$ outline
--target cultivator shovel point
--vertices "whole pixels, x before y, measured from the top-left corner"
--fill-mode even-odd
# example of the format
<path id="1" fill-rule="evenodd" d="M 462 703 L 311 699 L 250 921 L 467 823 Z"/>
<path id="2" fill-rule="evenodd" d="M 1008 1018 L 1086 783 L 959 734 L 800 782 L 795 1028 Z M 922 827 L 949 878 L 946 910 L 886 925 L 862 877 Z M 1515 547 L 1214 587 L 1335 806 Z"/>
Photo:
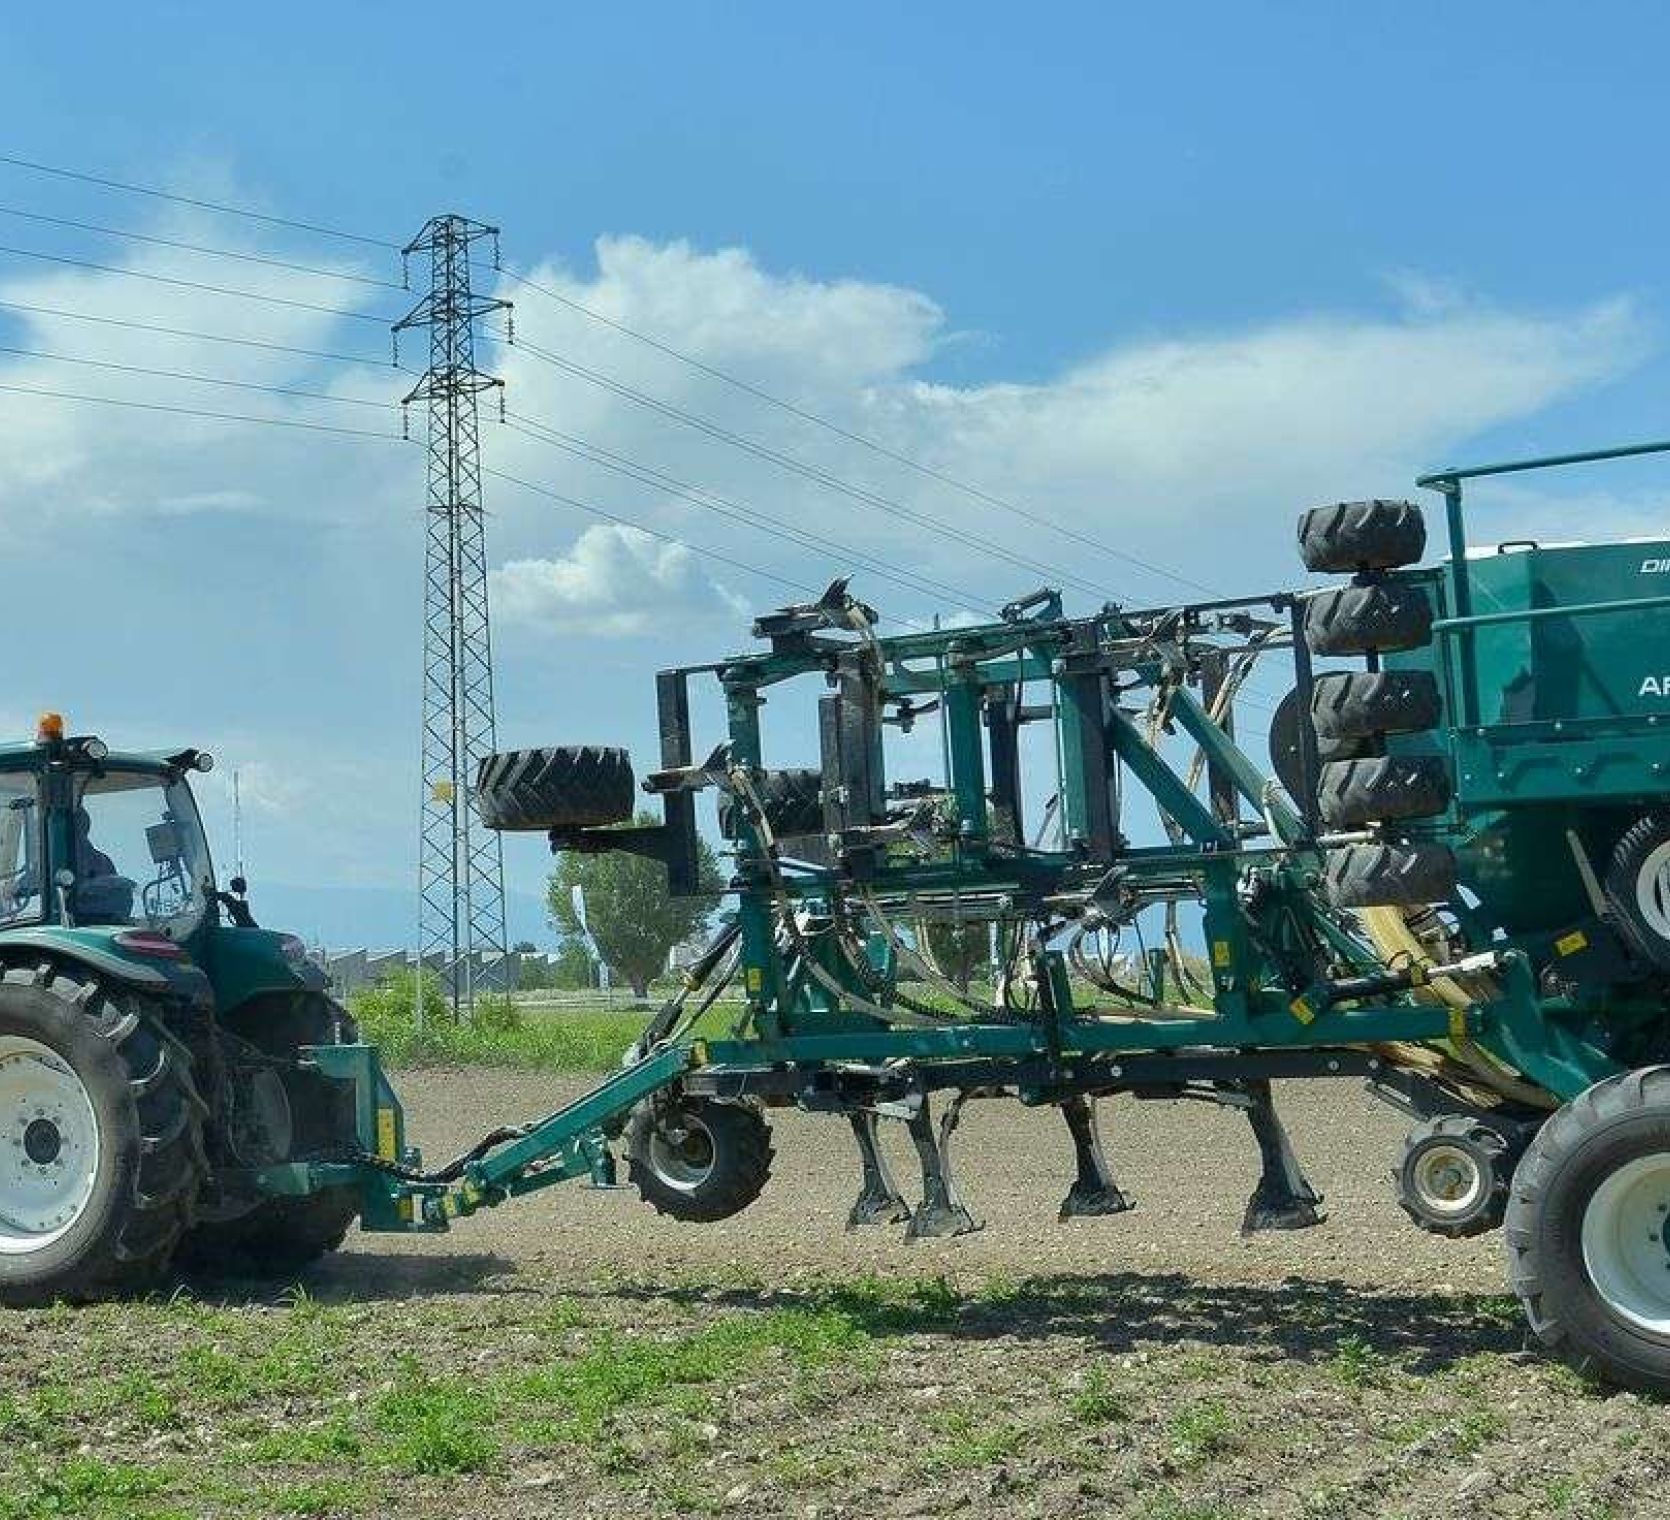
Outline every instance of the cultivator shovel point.
<path id="1" fill-rule="evenodd" d="M 1075 1159 L 1075 1177 L 1060 1206 L 1058 1217 L 1063 1222 L 1071 1218 L 1110 1216 L 1126 1212 L 1135 1207 L 1135 1200 L 1121 1190 L 1113 1178 L 1102 1147 L 1093 1099 L 1080 1095 L 1065 1100 L 1059 1105 L 1073 1144 Z"/>
<path id="2" fill-rule="evenodd" d="M 1242 1085 L 1249 1103 L 1246 1110 L 1260 1152 L 1261 1176 L 1247 1206 L 1241 1228 L 1243 1234 L 1272 1230 L 1300 1230 L 1324 1223 L 1326 1216 L 1319 1210 L 1324 1198 L 1314 1190 L 1300 1167 L 1286 1131 L 1277 1114 L 1269 1082 L 1254 1080 Z"/>
<path id="3" fill-rule="evenodd" d="M 924 1096 L 918 1110 L 905 1122 L 918 1155 L 922 1174 L 923 1200 L 911 1216 L 905 1232 L 905 1240 L 962 1236 L 985 1227 L 962 1202 L 951 1172 L 950 1142 L 959 1122 L 966 1095 L 959 1091 L 943 1113 L 936 1135 L 929 1100 Z"/>
<path id="4" fill-rule="evenodd" d="M 872 1110 L 857 1110 L 848 1115 L 860 1156 L 862 1175 L 860 1191 L 848 1215 L 846 1227 L 850 1230 L 868 1225 L 902 1223 L 911 1220 L 911 1210 L 894 1183 L 889 1166 L 879 1146 L 877 1114 Z"/>

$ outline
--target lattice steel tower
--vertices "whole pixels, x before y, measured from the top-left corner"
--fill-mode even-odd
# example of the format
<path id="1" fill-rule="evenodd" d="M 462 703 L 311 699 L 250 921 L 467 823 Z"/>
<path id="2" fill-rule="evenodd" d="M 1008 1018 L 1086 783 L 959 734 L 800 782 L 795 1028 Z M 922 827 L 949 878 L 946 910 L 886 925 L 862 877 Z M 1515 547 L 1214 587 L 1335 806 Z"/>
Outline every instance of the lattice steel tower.
<path id="1" fill-rule="evenodd" d="M 428 327 L 430 336 L 429 366 L 402 404 L 428 403 L 423 705 L 419 883 L 419 951 L 423 965 L 441 964 L 455 1012 L 470 1018 L 484 968 L 492 985 L 503 991 L 506 940 L 501 841 L 475 819 L 472 795 L 478 763 L 496 744 L 477 397 L 487 390 L 502 394 L 503 381 L 475 369 L 475 320 L 489 313 L 509 310 L 510 303 L 471 292 L 470 248 L 484 239 L 492 240 L 494 267 L 498 265 L 498 230 L 458 215 L 433 217 L 403 252 L 403 259 L 428 254 L 431 282 L 428 294 L 394 327 L 395 343 L 403 329 Z"/>

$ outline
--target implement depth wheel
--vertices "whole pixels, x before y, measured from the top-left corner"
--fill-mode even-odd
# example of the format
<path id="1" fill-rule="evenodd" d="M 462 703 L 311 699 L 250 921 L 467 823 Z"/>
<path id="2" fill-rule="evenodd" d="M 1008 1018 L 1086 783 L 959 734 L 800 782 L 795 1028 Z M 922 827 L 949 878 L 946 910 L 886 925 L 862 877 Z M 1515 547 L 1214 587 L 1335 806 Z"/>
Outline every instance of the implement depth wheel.
<path id="1" fill-rule="evenodd" d="M 202 1104 L 191 1083 L 188 1057 L 141 999 L 109 988 L 81 972 L 45 965 L 38 968 L 6 968 L 0 976 L 0 1303 L 15 1305 L 94 1298 L 147 1287 L 167 1268 L 182 1230 L 188 1223 L 206 1170 L 201 1135 Z"/>
<path id="2" fill-rule="evenodd" d="M 1396 1178 L 1399 1204 L 1420 1229 L 1450 1238 L 1468 1238 L 1496 1229 L 1503 1221 L 1513 1158 L 1512 1148 L 1502 1132 L 1464 1115 L 1449 1115 L 1419 1124 L 1408 1134 Z"/>
<path id="3" fill-rule="evenodd" d="M 630 1174 L 643 1199 L 660 1213 L 686 1222 L 714 1222 L 738 1214 L 758 1197 L 769 1177 L 774 1154 L 768 1124 L 753 1105 L 705 1099 L 686 1099 L 673 1104 L 643 1104 L 633 1112 L 625 1134 Z"/>
<path id="4" fill-rule="evenodd" d="M 1670 1210 L 1670 1067 L 1640 1069 L 1596 1084 L 1546 1121 L 1515 1173 L 1505 1220 L 1510 1280 L 1540 1343 L 1581 1373 L 1641 1392 L 1670 1395 L 1670 1243 L 1666 1239 Z"/>

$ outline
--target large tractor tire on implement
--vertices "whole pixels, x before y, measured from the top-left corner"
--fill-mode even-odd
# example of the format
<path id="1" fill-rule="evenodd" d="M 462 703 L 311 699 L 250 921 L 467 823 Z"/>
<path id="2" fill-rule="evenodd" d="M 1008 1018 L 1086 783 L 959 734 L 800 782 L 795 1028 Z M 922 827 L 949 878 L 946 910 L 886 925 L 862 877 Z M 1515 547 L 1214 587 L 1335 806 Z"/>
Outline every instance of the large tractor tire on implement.
<path id="1" fill-rule="evenodd" d="M 484 759 L 477 780 L 474 803 L 485 826 L 496 831 L 525 831 L 606 826 L 631 819 L 634 807 L 634 772 L 625 748 L 588 745 L 533 748 L 496 753 Z"/>
<path id="2" fill-rule="evenodd" d="M 0 982 L 0 1302 L 16 1305 L 87 1299 L 146 1288 L 165 1271 L 188 1224 L 207 1168 L 202 1137 L 204 1106 L 192 1084 L 189 1057 L 141 996 L 107 987 L 83 970 L 47 963 L 4 968 Z"/>
<path id="3" fill-rule="evenodd" d="M 357 1037 L 351 1018 L 322 994 L 299 993 L 277 1000 L 261 999 L 227 1020 L 227 1033 L 239 1043 L 232 1047 L 225 1121 L 233 1161 L 249 1166 L 336 1156 L 356 1150 L 354 1091 L 296 1063 L 300 1047 L 352 1041 Z M 296 1197 L 268 1196 L 234 1217 L 204 1221 L 191 1230 L 181 1243 L 180 1264 L 194 1273 L 286 1277 L 339 1247 L 360 1210 L 359 1191 L 352 1187 L 332 1187 Z"/>

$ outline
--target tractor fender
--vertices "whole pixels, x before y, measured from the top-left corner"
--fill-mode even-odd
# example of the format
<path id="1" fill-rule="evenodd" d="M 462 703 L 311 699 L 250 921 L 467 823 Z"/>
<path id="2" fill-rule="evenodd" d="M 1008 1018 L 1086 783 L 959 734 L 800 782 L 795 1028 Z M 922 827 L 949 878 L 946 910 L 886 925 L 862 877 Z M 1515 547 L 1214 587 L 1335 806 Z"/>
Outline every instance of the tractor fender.
<path id="1" fill-rule="evenodd" d="M 326 992 L 330 983 L 323 969 L 307 958 L 303 946 L 295 936 L 261 928 L 229 928 L 222 925 L 209 936 L 204 950 L 219 1009 L 224 1013 L 256 997 L 271 993 Z"/>
<path id="2" fill-rule="evenodd" d="M 119 983 L 155 997 L 206 1003 L 212 996 L 209 980 L 204 971 L 189 958 L 170 960 L 127 952 L 113 940 L 116 931 L 41 926 L 9 930 L 0 936 L 0 961 L 24 961 L 44 958 L 84 966 L 104 980 Z"/>

